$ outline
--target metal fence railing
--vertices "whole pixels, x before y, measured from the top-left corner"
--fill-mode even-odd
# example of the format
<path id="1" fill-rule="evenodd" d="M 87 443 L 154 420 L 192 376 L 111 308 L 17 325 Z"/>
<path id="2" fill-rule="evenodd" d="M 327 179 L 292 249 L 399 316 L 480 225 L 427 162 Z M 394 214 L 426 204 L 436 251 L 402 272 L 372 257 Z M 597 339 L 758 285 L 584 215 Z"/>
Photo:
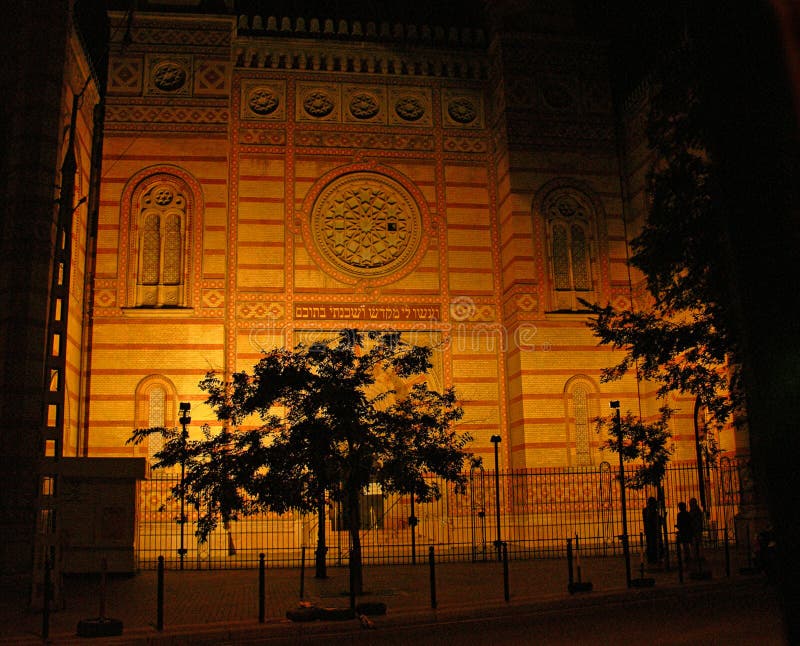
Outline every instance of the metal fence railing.
<path id="1" fill-rule="evenodd" d="M 587 555 L 621 554 L 622 514 L 616 468 L 605 462 L 596 467 L 522 469 L 497 472 L 475 469 L 468 474 L 466 493 L 455 493 L 451 485 L 440 483 L 443 495 L 437 502 L 413 504 L 408 495 L 384 495 L 375 487 L 362 494 L 362 557 L 365 563 L 386 564 L 422 562 L 429 546 L 435 546 L 438 560 L 462 561 L 493 559 L 498 534 L 507 545 L 510 559 L 564 557 L 567 538 L 579 537 L 582 552 Z M 317 516 L 298 513 L 277 514 L 266 513 L 239 519 L 228 526 L 217 528 L 205 543 L 199 543 L 194 535 L 196 512 L 187 506 L 183 535 L 185 569 L 213 569 L 257 567 L 260 552 L 265 554 L 268 567 L 299 566 L 304 550 L 310 563 L 316 543 Z M 663 482 L 668 531 L 674 533 L 677 503 L 695 497 L 706 502 L 706 542 L 717 541 L 727 532 L 730 540 L 735 541 L 733 518 L 739 508 L 739 479 L 737 462 L 723 459 L 718 465 L 703 469 L 704 492 L 701 496 L 696 464 L 670 464 Z M 181 543 L 180 504 L 169 496 L 177 476 L 157 472 L 153 478 L 141 483 L 136 552 L 139 569 L 154 568 L 160 555 L 170 567 L 178 564 Z M 333 504 L 326 519 L 328 564 L 346 564 L 351 545 L 341 509 Z M 625 495 L 630 543 L 636 547 L 642 527 L 642 509 L 652 490 L 628 490 Z"/>

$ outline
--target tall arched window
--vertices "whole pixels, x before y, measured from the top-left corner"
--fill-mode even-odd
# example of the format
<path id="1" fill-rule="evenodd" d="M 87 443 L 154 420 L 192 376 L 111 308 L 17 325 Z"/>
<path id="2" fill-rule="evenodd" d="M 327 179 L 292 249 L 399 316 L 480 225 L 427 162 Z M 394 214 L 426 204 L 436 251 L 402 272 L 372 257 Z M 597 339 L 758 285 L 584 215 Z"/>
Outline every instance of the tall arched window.
<path id="1" fill-rule="evenodd" d="M 140 307 L 181 307 L 186 305 L 188 267 L 187 226 L 188 207 L 185 192 L 179 184 L 161 176 L 141 193 L 137 207 L 138 216 L 137 257 L 135 284 L 135 306 Z"/>
<path id="2" fill-rule="evenodd" d="M 596 384 L 586 375 L 576 375 L 566 383 L 563 394 L 564 398 L 566 425 L 566 431 L 569 463 L 578 466 L 591 466 L 594 462 L 593 447 L 597 445 L 592 440 L 592 428 L 591 419 L 597 415 L 596 406 L 597 402 L 593 394 L 597 392 Z"/>
<path id="3" fill-rule="evenodd" d="M 551 291 L 551 310 L 576 310 L 585 309 L 577 299 L 581 298 L 591 302 L 595 295 L 595 281 L 593 275 L 594 211 L 588 198 L 573 188 L 559 188 L 552 191 L 545 197 L 542 207 L 547 233 Z"/>
<path id="4" fill-rule="evenodd" d="M 576 464 L 579 466 L 586 466 L 592 464 L 589 440 L 588 392 L 584 386 L 580 385 L 573 389 L 572 393 L 575 437 L 575 448 Z"/>
<path id="5" fill-rule="evenodd" d="M 165 421 L 166 391 L 161 385 L 155 385 L 148 390 L 148 428 L 161 427 L 165 427 Z M 148 456 L 151 460 L 155 454 L 163 448 L 163 436 L 154 434 L 148 437 Z"/>

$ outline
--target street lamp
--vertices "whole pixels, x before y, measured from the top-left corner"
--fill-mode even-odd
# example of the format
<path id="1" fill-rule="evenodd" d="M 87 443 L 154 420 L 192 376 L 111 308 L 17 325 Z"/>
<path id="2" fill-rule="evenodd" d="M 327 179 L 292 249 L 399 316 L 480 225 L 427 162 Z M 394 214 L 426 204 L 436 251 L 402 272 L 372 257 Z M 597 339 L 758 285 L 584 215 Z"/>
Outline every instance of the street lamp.
<path id="1" fill-rule="evenodd" d="M 179 402 L 180 417 L 179 421 L 182 427 L 181 475 L 180 494 L 180 516 L 178 522 L 180 526 L 180 546 L 178 550 L 180 565 L 180 569 L 184 570 L 184 560 L 187 550 L 184 546 L 184 528 L 186 520 L 185 513 L 185 469 L 186 453 L 188 434 L 187 426 L 191 423 L 191 418 L 189 414 L 191 407 L 190 402 Z"/>
<path id="2" fill-rule="evenodd" d="M 620 403 L 617 399 L 609 403 L 611 409 L 615 409 L 615 425 L 617 436 L 619 460 L 619 470 L 620 496 L 622 519 L 622 535 L 623 553 L 625 561 L 626 577 L 626 581 L 627 587 L 631 588 L 631 568 L 628 537 L 626 501 L 626 495 L 624 477 L 623 442 L 623 435 L 621 421 Z"/>
<path id="3" fill-rule="evenodd" d="M 497 551 L 499 561 L 502 560 L 502 545 L 501 536 L 500 513 L 499 473 L 499 444 L 502 438 L 498 435 L 491 435 L 490 440 L 494 445 L 495 477 L 495 497 L 496 519 L 496 539 L 495 544 Z"/>

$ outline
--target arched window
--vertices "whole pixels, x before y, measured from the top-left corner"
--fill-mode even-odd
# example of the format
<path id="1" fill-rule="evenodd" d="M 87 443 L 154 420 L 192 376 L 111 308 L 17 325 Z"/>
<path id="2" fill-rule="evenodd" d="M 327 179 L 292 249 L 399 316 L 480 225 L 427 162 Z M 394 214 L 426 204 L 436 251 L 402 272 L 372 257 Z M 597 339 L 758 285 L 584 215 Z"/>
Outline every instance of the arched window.
<path id="1" fill-rule="evenodd" d="M 137 254 L 135 281 L 135 307 L 186 307 L 188 267 L 187 224 L 188 209 L 186 192 L 177 181 L 171 181 L 168 177 L 160 176 L 141 192 L 136 208 L 138 231 L 136 238 Z"/>
<path id="2" fill-rule="evenodd" d="M 148 390 L 148 428 L 161 427 L 165 427 L 165 417 L 166 391 L 161 385 L 155 385 Z M 148 456 L 151 460 L 157 452 L 163 447 L 163 436 L 154 434 L 148 437 Z"/>
<path id="3" fill-rule="evenodd" d="M 585 386 L 581 385 L 574 388 L 572 392 L 574 424 L 575 434 L 575 447 L 576 465 L 581 466 L 591 465 L 592 463 L 589 440 L 588 392 Z"/>
<path id="4" fill-rule="evenodd" d="M 594 456 L 593 447 L 597 445 L 592 440 L 592 427 L 591 419 L 596 416 L 596 398 L 592 395 L 597 392 L 596 384 L 586 375 L 576 375 L 567 382 L 563 391 L 565 408 L 567 444 L 570 464 L 578 466 L 591 466 L 594 462 Z"/>
<path id="5" fill-rule="evenodd" d="M 551 291 L 551 310 L 578 310 L 585 309 L 578 299 L 593 301 L 595 296 L 595 281 L 593 274 L 594 211 L 588 198 L 573 188 L 559 188 L 550 192 L 545 198 L 542 204 L 542 210 L 545 221 L 547 235 Z"/>
<path id="6" fill-rule="evenodd" d="M 163 375 L 153 374 L 142 379 L 137 386 L 134 397 L 135 401 L 134 428 L 173 427 L 177 424 L 177 392 L 172 382 Z M 150 460 L 163 447 L 163 437 L 157 433 L 148 437 L 146 441 L 136 449 L 138 455 L 147 456 Z"/>

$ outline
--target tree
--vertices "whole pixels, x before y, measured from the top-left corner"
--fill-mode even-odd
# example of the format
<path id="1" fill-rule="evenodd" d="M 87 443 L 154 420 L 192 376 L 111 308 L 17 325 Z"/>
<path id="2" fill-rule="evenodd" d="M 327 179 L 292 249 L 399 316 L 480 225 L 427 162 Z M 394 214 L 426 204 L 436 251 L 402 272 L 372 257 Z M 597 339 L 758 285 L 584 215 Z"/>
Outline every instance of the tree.
<path id="1" fill-rule="evenodd" d="M 696 50 L 690 41 L 665 58 L 657 74 L 647 129 L 649 142 L 657 160 L 646 181 L 652 204 L 642 231 L 631 242 L 630 264 L 642 272 L 653 304 L 644 311 L 585 303 L 595 315 L 589 325 L 601 343 L 626 352 L 624 358 L 616 365 L 603 370 L 602 381 L 617 380 L 634 368 L 638 378 L 657 382 L 659 399 L 671 392 L 690 393 L 707 412 L 709 423 L 720 429 L 744 406 L 738 375 L 739 350 L 732 324 L 732 275 L 730 263 L 726 261 L 725 210 L 714 161 L 706 154 L 708 115 L 703 106 L 701 80 L 696 74 Z"/>
<path id="2" fill-rule="evenodd" d="M 437 474 L 460 489 L 464 488 L 463 462 L 471 456 L 465 447 L 472 437 L 453 428 L 463 413 L 451 388 L 442 393 L 429 388 L 423 377 L 431 367 L 432 349 L 403 342 L 400 334 L 343 330 L 334 338 L 307 346 L 300 343 L 293 351 L 278 349 L 266 352 L 250 373 L 237 371 L 227 383 L 211 372 L 199 385 L 208 395 L 207 402 L 225 426 L 222 432 L 190 443 L 182 450 L 178 441 L 168 441 L 156 458 L 156 467 L 178 464 L 182 456 L 188 455 L 185 492 L 202 513 L 196 534 L 203 541 L 218 522 L 266 509 L 282 512 L 292 509 L 317 512 L 320 516 L 317 553 L 318 574 L 324 574 L 325 544 L 325 509 L 328 501 L 342 503 L 351 541 L 351 565 L 356 593 L 361 592 L 360 493 L 369 485 L 376 482 L 384 493 L 410 493 L 421 503 L 441 496 L 438 486 L 424 475 Z M 134 441 L 160 429 L 147 429 L 134 432 Z M 260 422 L 252 428 L 253 416 Z"/>
<path id="3" fill-rule="evenodd" d="M 620 416 L 620 430 L 616 428 L 616 418 L 596 418 L 597 433 L 606 438 L 601 445 L 601 450 L 609 450 L 622 456 L 623 462 L 635 464 L 633 472 L 626 471 L 624 485 L 632 489 L 641 489 L 647 486 L 652 486 L 660 489 L 672 451 L 668 444 L 671 437 L 668 427 L 668 421 L 674 411 L 665 406 L 660 409 L 660 418 L 652 423 L 646 423 L 628 411 L 624 416 Z"/>

